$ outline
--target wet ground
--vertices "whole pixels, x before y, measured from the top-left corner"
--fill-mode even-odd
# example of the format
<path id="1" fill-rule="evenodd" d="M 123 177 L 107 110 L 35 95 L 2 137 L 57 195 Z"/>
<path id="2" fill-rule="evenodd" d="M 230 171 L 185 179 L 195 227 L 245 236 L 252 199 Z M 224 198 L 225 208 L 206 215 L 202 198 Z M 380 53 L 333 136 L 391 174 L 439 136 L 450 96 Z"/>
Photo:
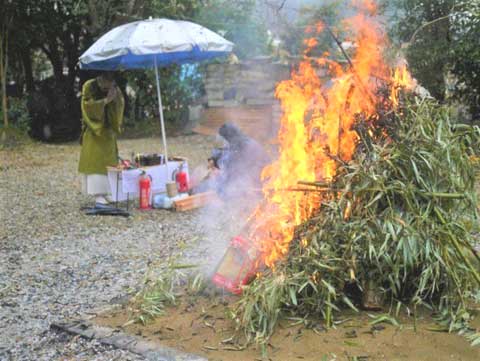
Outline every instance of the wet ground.
<path id="1" fill-rule="evenodd" d="M 293 321 L 282 323 L 266 348 L 268 359 L 276 361 L 331 361 L 335 360 L 358 361 L 398 361 L 402 360 L 417 361 L 480 361 L 480 347 L 471 347 L 464 337 L 444 332 L 434 323 L 427 313 L 419 317 L 415 331 L 413 319 L 405 316 L 398 318 L 398 327 L 388 323 L 372 324 L 374 314 L 361 313 L 345 315 L 338 319 L 335 328 L 327 330 L 323 327 L 322 321 L 301 325 L 292 326 Z M 244 349 L 232 342 L 232 336 L 236 335 L 234 325 L 227 315 L 228 309 L 226 300 L 231 304 L 235 299 L 186 299 L 177 307 L 168 309 L 166 315 L 144 326 L 139 323 L 123 327 L 128 320 L 128 312 L 124 309 L 97 318 L 96 322 L 103 325 L 120 329 L 130 334 L 134 334 L 143 338 L 184 351 L 201 355 L 213 361 L 248 361 L 261 360 L 261 349 L 251 346 Z"/>

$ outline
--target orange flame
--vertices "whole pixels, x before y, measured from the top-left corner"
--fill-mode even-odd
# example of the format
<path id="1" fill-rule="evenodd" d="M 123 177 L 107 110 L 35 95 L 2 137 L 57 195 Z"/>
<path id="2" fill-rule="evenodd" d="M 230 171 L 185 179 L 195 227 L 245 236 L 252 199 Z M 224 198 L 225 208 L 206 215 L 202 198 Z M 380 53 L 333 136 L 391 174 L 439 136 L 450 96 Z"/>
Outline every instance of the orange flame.
<path id="1" fill-rule="evenodd" d="M 402 88 L 411 89 L 415 88 L 415 80 L 411 76 L 407 69 L 407 64 L 403 63 L 393 70 L 392 79 L 393 84 L 392 85 L 390 95 L 390 99 L 392 103 L 395 108 L 399 103 L 399 93 Z"/>
<path id="2" fill-rule="evenodd" d="M 305 58 L 291 74 L 291 79 L 280 82 L 276 89 L 276 97 L 280 100 L 283 113 L 278 135 L 279 147 L 279 158 L 264 169 L 262 174 L 264 201 L 255 211 L 253 224 L 249 237 L 257 244 L 263 255 L 263 262 L 270 267 L 274 267 L 275 262 L 286 255 L 296 227 L 309 218 L 321 203 L 322 198 L 314 193 L 293 192 L 288 189 L 296 187 L 299 180 L 330 182 L 335 175 L 338 159 L 350 161 L 355 151 L 358 135 L 352 128 L 359 112 L 369 116 L 375 115 L 378 89 L 382 84 L 379 79 L 392 79 L 391 101 L 398 105 L 398 87 L 408 85 L 411 80 L 405 67 L 394 72 L 393 77 L 383 58 L 383 51 L 388 42 L 385 33 L 375 18 L 376 8 L 373 0 L 353 0 L 358 10 L 358 14 L 344 21 L 344 26 L 353 36 L 355 51 L 351 58 L 354 68 L 340 64 L 328 57 L 329 53 L 318 59 L 306 58 L 310 51 L 319 44 L 313 35 L 304 41 L 306 47 Z M 305 30 L 309 34 L 317 34 L 323 31 L 327 25 L 320 23 Z M 320 74 L 320 70 L 327 71 L 329 80 Z"/>

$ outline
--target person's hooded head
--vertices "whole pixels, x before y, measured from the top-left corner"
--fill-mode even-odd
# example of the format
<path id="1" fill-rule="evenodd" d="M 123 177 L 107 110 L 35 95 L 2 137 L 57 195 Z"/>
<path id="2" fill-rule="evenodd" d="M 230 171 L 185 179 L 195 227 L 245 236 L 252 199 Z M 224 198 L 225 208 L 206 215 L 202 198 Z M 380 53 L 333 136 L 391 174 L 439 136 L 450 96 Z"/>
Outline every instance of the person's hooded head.
<path id="1" fill-rule="evenodd" d="M 234 124 L 230 122 L 226 122 L 220 127 L 218 132 L 221 137 L 223 138 L 232 146 L 240 145 L 246 138 L 245 134 Z"/>
<path id="2" fill-rule="evenodd" d="M 101 74 L 97 77 L 97 81 L 99 88 L 103 91 L 107 91 L 114 85 L 115 81 L 115 77 L 113 72 L 109 71 L 105 71 L 100 73 Z"/>

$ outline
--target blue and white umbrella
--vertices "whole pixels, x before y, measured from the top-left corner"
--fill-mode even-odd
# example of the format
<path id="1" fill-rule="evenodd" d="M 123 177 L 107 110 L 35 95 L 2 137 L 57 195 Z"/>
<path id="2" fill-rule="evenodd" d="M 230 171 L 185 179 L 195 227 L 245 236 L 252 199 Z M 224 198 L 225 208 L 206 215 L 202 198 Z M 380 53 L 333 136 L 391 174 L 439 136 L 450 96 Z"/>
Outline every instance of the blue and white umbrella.
<path id="1" fill-rule="evenodd" d="M 156 73 L 157 93 L 165 159 L 168 159 L 167 147 L 158 68 L 174 64 L 180 64 L 197 62 L 229 54 L 233 48 L 234 44 L 204 27 L 191 22 L 166 19 L 151 19 L 129 23 L 112 29 L 95 42 L 79 59 L 81 69 L 104 70 L 110 71 L 117 70 L 154 68 Z"/>

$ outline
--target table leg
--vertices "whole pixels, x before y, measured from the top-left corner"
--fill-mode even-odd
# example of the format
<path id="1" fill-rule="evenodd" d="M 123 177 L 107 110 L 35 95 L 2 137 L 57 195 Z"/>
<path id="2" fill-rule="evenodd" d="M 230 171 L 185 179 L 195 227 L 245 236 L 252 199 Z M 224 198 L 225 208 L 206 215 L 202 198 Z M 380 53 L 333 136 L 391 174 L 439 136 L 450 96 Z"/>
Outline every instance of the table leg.
<path id="1" fill-rule="evenodd" d="M 118 192 L 119 184 L 119 172 L 117 172 L 116 175 L 116 194 L 115 203 L 115 207 L 118 208 L 118 196 L 119 190 Z"/>

